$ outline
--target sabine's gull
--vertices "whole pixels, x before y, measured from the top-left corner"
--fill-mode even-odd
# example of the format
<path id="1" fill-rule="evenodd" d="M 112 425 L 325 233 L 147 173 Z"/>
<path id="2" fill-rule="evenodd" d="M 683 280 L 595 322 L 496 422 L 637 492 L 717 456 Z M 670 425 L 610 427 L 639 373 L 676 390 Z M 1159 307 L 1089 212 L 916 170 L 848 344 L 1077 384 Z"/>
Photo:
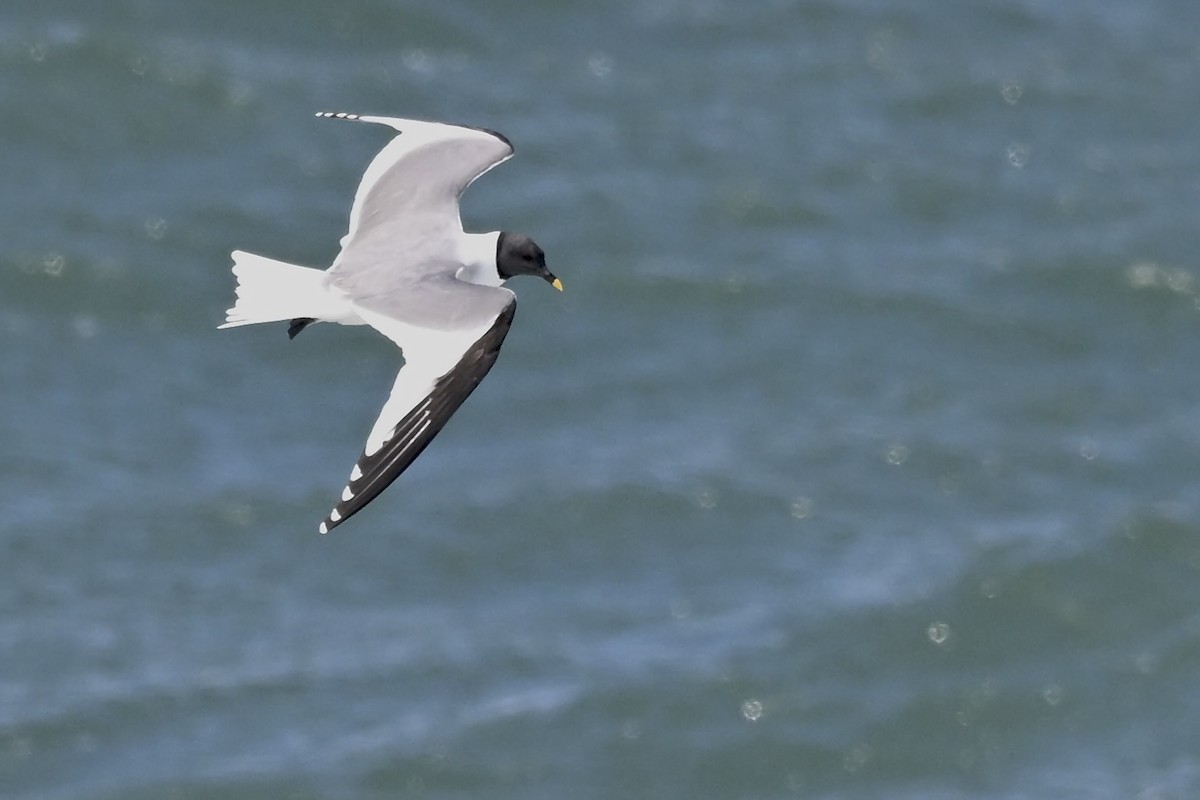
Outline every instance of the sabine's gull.
<path id="1" fill-rule="evenodd" d="M 314 321 L 373 327 L 401 348 L 405 361 L 340 498 L 318 529 L 324 534 L 357 512 L 393 482 L 418 456 L 490 370 L 512 322 L 516 307 L 515 293 L 501 286 L 516 275 L 537 275 L 561 291 L 563 283 L 547 269 L 543 250 L 528 236 L 508 232 L 464 233 L 460 219 L 459 198 L 474 180 L 513 155 L 513 146 L 503 135 L 487 129 L 387 117 L 321 112 L 317 117 L 385 124 L 399 132 L 369 164 L 356 193 L 339 255 L 327 270 L 299 266 L 240 251 L 232 252 L 237 298 L 221 328 L 289 320 L 288 337 L 293 337 Z"/>

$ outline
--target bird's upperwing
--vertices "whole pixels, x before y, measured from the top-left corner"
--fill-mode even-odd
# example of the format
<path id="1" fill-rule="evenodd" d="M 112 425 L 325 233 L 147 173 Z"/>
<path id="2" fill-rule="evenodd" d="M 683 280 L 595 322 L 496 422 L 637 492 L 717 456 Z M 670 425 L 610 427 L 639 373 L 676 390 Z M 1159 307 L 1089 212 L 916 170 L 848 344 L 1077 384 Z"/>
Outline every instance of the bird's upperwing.
<path id="1" fill-rule="evenodd" d="M 515 313 L 515 297 L 509 290 L 463 285 L 465 289 L 489 293 L 481 296 L 498 308 L 485 323 L 448 330 L 415 326 L 380 312 L 360 307 L 362 318 L 402 347 L 406 361 L 354 467 L 339 502 L 318 528 L 324 534 L 367 505 L 414 461 L 492 368 Z"/>
<path id="2" fill-rule="evenodd" d="M 357 189 L 350 216 L 348 232 L 341 241 L 342 249 L 330 273 L 377 268 L 396 269 L 398 257 L 408 261 L 414 247 L 423 241 L 444 242 L 461 233 L 458 202 L 463 192 L 476 178 L 513 155 L 513 146 L 504 136 L 486 129 L 396 118 L 324 112 L 316 116 L 383 124 L 399 132 L 370 163 Z"/>

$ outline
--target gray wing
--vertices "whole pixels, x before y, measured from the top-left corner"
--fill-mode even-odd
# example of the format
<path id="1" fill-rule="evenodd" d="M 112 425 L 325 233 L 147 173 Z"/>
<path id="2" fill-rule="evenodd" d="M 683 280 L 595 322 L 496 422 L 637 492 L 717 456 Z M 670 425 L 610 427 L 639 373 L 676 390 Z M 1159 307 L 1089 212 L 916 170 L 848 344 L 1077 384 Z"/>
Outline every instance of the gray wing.
<path id="1" fill-rule="evenodd" d="M 341 242 L 342 250 L 329 271 L 333 284 L 353 295 L 372 292 L 380 272 L 429 271 L 447 256 L 446 247 L 462 235 L 459 207 L 460 196 L 475 179 L 512 156 L 514 147 L 502 135 L 482 129 L 414 120 L 322 112 L 319 116 L 384 124 L 400 132 L 372 161 L 360 182 L 350 215 L 349 231 Z"/>
<path id="2" fill-rule="evenodd" d="M 459 265 L 440 258 L 427 261 L 420 272 L 383 269 L 371 274 L 369 283 L 365 276 L 350 293 L 354 306 L 363 320 L 397 343 L 405 352 L 405 358 L 410 359 L 414 336 L 407 329 L 412 328 L 422 333 L 454 332 L 474 329 L 491 321 L 515 296 L 508 288 L 483 286 L 459 280 L 453 276 Z M 403 331 L 399 336 L 393 334 L 397 330 Z"/>

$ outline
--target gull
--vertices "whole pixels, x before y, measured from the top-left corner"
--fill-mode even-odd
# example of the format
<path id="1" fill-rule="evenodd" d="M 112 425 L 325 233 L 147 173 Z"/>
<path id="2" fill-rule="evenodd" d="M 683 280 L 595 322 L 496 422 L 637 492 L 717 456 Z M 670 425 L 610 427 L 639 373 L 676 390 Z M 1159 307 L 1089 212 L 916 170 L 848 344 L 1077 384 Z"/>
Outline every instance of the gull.
<path id="1" fill-rule="evenodd" d="M 287 320 L 290 339 L 315 322 L 371 326 L 400 347 L 405 361 L 339 500 L 317 529 L 324 535 L 366 506 L 409 467 L 492 368 L 515 314 L 516 296 L 502 284 L 518 275 L 536 275 L 562 291 L 562 282 L 547 269 L 544 251 L 529 236 L 503 231 L 468 233 L 463 230 L 459 209 L 460 196 L 474 180 L 513 155 L 513 145 L 502 135 L 489 129 L 388 117 L 322 112 L 317 117 L 381 124 L 398 132 L 369 165 L 354 196 L 347 234 L 340 240 L 341 251 L 328 269 L 304 267 L 237 250 L 232 253 L 237 298 L 221 328 Z"/>

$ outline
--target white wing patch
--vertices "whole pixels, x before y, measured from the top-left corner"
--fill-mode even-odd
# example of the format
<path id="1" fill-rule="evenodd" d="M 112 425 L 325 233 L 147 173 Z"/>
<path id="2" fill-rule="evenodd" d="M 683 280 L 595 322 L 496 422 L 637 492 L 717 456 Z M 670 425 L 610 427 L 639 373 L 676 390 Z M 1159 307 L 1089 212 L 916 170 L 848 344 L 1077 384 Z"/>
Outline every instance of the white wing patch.
<path id="1" fill-rule="evenodd" d="M 400 421 L 430 396 L 437 380 L 455 367 L 466 351 L 490 329 L 491 323 L 467 330 L 437 331 L 412 325 L 360 307 L 359 312 L 363 319 L 390 339 L 402 349 L 405 361 L 393 386 L 391 393 L 369 435 L 364 448 L 365 455 L 374 455 L 391 437 L 392 431 Z M 352 473 L 351 480 L 357 480 Z"/>

